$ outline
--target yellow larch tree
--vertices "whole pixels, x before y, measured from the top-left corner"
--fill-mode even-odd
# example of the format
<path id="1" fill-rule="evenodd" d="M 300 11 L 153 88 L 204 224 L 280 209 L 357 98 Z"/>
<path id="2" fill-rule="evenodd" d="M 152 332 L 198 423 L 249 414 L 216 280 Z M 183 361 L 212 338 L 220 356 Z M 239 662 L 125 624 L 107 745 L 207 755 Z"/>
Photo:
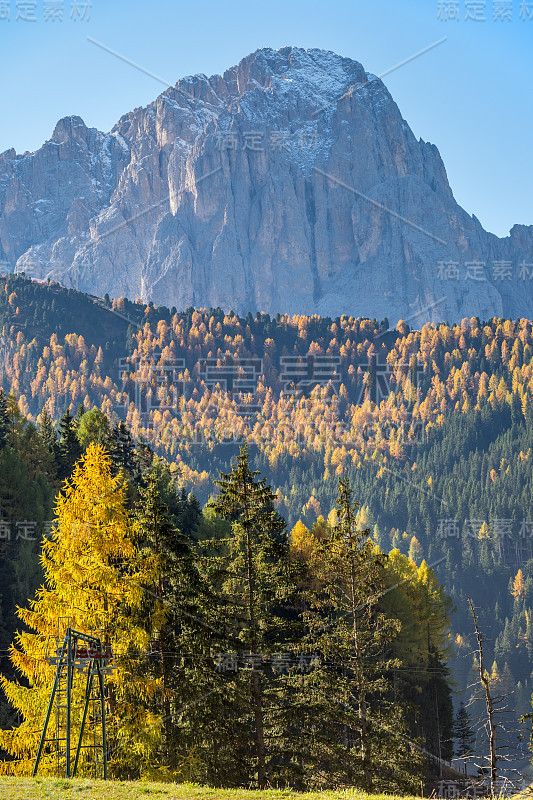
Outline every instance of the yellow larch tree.
<path id="1" fill-rule="evenodd" d="M 511 593 L 513 597 L 517 600 L 523 600 L 526 594 L 526 587 L 522 570 L 519 569 L 514 579 L 513 583 L 513 587 Z"/>
<path id="2" fill-rule="evenodd" d="M 17 613 L 26 628 L 17 634 L 10 651 L 10 660 L 22 678 L 21 682 L 0 677 L 0 684 L 10 702 L 20 713 L 23 721 L 16 728 L 0 732 L 0 745 L 14 759 L 0 763 L 0 774 L 31 774 L 56 669 L 45 661 L 47 643 L 52 643 L 55 656 L 55 637 L 60 619 L 60 637 L 64 635 L 67 617 L 73 630 L 97 633 L 114 651 L 117 668 L 108 679 L 108 738 L 111 772 L 117 775 L 138 770 L 142 759 L 149 758 L 156 748 L 161 729 L 161 718 L 148 710 L 160 690 L 157 680 L 146 677 L 138 667 L 139 654 L 145 653 L 154 629 L 162 622 L 163 612 L 152 600 L 150 621 L 143 619 L 142 609 L 145 598 L 145 587 L 153 582 L 156 565 L 144 552 L 142 558 L 136 542 L 136 528 L 126 508 L 126 487 L 123 475 L 113 476 L 110 457 L 101 445 L 91 444 L 57 499 L 55 525 L 50 538 L 43 540 L 41 560 L 44 573 L 44 583 L 26 608 L 19 608 Z M 73 681 L 72 710 L 73 728 L 79 725 L 85 678 L 79 677 Z M 39 770 L 44 774 L 53 773 L 56 755 L 50 749 L 43 753 Z"/>

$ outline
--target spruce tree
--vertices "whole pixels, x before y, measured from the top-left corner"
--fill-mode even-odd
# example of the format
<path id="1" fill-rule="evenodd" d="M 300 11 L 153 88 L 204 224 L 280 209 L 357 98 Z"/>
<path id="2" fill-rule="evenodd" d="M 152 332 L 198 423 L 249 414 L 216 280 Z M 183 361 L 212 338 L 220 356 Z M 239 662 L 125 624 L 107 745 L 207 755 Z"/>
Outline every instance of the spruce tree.
<path id="1" fill-rule="evenodd" d="M 145 476 L 152 468 L 154 460 L 154 454 L 149 444 L 148 444 L 141 435 L 137 442 L 136 440 L 133 458 L 133 475 L 135 482 L 145 486 L 146 483 Z"/>
<path id="2" fill-rule="evenodd" d="M 51 418 L 46 407 L 44 407 L 40 415 L 39 428 L 40 437 L 46 449 L 54 459 L 57 458 L 58 452 L 58 439 L 56 431 Z"/>
<path id="3" fill-rule="evenodd" d="M 236 667 L 235 671 L 218 679 L 218 714 L 221 709 L 220 700 L 224 699 L 228 711 L 219 731 L 218 762 L 213 768 L 225 770 L 228 781 L 235 785 L 248 785 L 251 781 L 262 790 L 274 776 L 277 762 L 283 755 L 279 727 L 279 712 L 287 676 L 271 665 L 279 662 L 287 645 L 289 623 L 282 609 L 292 590 L 285 523 L 274 509 L 275 496 L 257 471 L 250 471 L 247 446 L 243 446 L 231 474 L 222 474 L 217 483 L 221 493 L 212 504 L 213 511 L 231 525 L 225 538 L 202 542 L 201 572 L 206 586 L 213 587 L 206 595 L 205 617 L 217 632 L 218 660 L 231 660 Z"/>
<path id="4" fill-rule="evenodd" d="M 201 516 L 201 507 L 196 497 L 192 492 L 187 495 L 185 489 L 182 488 L 178 501 L 176 512 L 177 523 L 180 529 L 188 536 L 192 538 L 196 532 L 197 526 Z"/>
<path id="5" fill-rule="evenodd" d="M 5 448 L 9 441 L 10 423 L 9 418 L 7 398 L 4 390 L 0 388 L 0 451 Z"/>
<path id="6" fill-rule="evenodd" d="M 319 785 L 353 785 L 371 792 L 374 787 L 389 791 L 415 789 L 421 773 L 421 761 L 418 743 L 411 740 L 403 704 L 395 700 L 389 669 L 399 662 L 387 656 L 387 648 L 400 629 L 400 623 L 379 610 L 378 603 L 383 590 L 383 557 L 369 538 L 369 529 L 359 530 L 356 521 L 357 502 L 352 501 L 352 491 L 346 479 L 340 479 L 339 484 L 337 524 L 329 530 L 329 536 L 313 545 L 309 562 L 309 577 L 304 613 L 308 631 L 304 641 L 308 652 L 318 652 L 320 663 L 304 680 L 306 699 L 300 706 L 300 726 L 307 742 L 308 775 Z"/>
<path id="7" fill-rule="evenodd" d="M 121 470 L 127 474 L 133 474 L 135 470 L 135 448 L 131 433 L 122 420 L 113 427 L 111 434 L 110 450 L 113 463 L 116 470 Z"/>
<path id="8" fill-rule="evenodd" d="M 158 700 L 162 702 L 165 737 L 162 743 L 161 761 L 168 767 L 179 768 L 186 762 L 185 754 L 180 755 L 180 739 L 177 731 L 179 714 L 176 710 L 183 702 L 188 689 L 182 684 L 190 678 L 190 671 L 176 668 L 176 656 L 184 651 L 192 655 L 191 637 L 185 633 L 198 626 L 190 623 L 196 621 L 195 593 L 198 589 L 198 582 L 191 551 L 189 539 L 172 524 L 169 509 L 162 499 L 159 486 L 159 477 L 155 471 L 148 475 L 147 485 L 139 490 L 140 497 L 136 505 L 135 514 L 141 551 L 147 554 L 154 564 L 153 578 L 141 610 L 141 616 L 149 621 L 149 628 L 152 632 L 152 657 L 148 656 L 148 663 L 139 662 L 138 669 L 152 674 L 161 683 L 161 694 Z"/>
<path id="9" fill-rule="evenodd" d="M 62 416 L 59 423 L 58 463 L 59 465 L 58 472 L 58 478 L 63 481 L 68 478 L 72 472 L 74 465 L 81 455 L 81 448 L 77 436 L 77 425 L 68 408 Z"/>
<path id="10" fill-rule="evenodd" d="M 474 754 L 473 746 L 475 745 L 476 737 L 474 731 L 472 730 L 470 717 L 467 710 L 462 701 L 457 712 L 454 723 L 454 737 L 456 741 L 455 755 L 463 759 L 464 769 L 465 776 L 467 773 L 467 760 Z"/>

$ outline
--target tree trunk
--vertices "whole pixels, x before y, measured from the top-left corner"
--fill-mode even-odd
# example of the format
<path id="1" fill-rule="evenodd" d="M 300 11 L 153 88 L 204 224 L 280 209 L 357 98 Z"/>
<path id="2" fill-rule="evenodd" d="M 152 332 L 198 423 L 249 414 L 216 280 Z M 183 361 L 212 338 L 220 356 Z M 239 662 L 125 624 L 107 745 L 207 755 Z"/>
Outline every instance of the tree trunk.
<path id="1" fill-rule="evenodd" d="M 258 789 L 266 789 L 266 773 L 265 756 L 264 733 L 261 682 L 261 675 L 254 669 L 252 669 L 252 692 L 254 707 L 254 714 L 256 738 L 256 746 Z"/>
<path id="2" fill-rule="evenodd" d="M 497 765 L 496 742 L 496 729 L 494 721 L 494 707 L 490 689 L 489 680 L 484 670 L 483 653 L 482 636 L 478 626 L 477 619 L 471 597 L 468 598 L 473 617 L 477 641 L 478 643 L 480 680 L 485 691 L 485 697 L 488 721 L 490 761 L 490 773 L 491 797 L 496 796 L 497 782 Z"/>
<path id="3" fill-rule="evenodd" d="M 250 642 L 251 648 L 251 665 L 252 669 L 251 682 L 252 700 L 254 711 L 257 770 L 258 789 L 266 789 L 266 773 L 264 731 L 264 725 L 261 684 L 260 674 L 254 668 L 255 664 L 254 657 L 258 655 L 257 650 L 257 637 L 255 613 L 255 586 L 250 523 L 248 515 L 248 504 L 246 488 L 246 481 L 243 486 L 244 504 L 244 523 L 246 527 L 247 571 L 249 610 L 249 615 L 251 634 Z"/>
<path id="4" fill-rule="evenodd" d="M 357 614 L 356 591 L 356 582 L 355 567 L 353 559 L 353 552 L 351 552 L 351 583 L 353 626 L 354 651 L 356 664 L 358 692 L 358 711 L 361 740 L 361 752 L 363 768 L 364 787 L 366 791 L 371 792 L 372 788 L 371 753 L 371 749 L 367 711 L 368 713 L 364 684 L 363 669 L 360 662 L 358 621 Z M 352 547 L 351 541 L 349 546 Z"/>
<path id="5" fill-rule="evenodd" d="M 163 718 L 165 734 L 165 759 L 167 764 L 170 763 L 171 753 L 172 727 L 172 719 L 168 673 L 166 631 L 164 625 L 160 634 L 159 641 L 159 646 L 162 662 L 161 660 L 162 677 L 163 699 L 164 716 Z"/>

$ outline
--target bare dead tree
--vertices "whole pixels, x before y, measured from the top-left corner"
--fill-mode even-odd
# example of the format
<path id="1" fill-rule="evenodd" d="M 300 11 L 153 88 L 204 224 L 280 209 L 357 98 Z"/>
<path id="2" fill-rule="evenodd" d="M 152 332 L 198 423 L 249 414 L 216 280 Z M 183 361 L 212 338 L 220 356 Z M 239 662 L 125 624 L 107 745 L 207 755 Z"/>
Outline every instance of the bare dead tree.
<path id="1" fill-rule="evenodd" d="M 491 694 L 489 677 L 484 668 L 483 636 L 479 628 L 476 614 L 474 606 L 470 597 L 467 598 L 470 606 L 473 618 L 478 648 L 478 657 L 480 680 L 485 693 L 485 699 L 487 714 L 487 724 L 489 739 L 490 781 L 491 796 L 495 797 L 497 788 L 497 760 L 498 760 L 496 748 L 496 726 L 494 720 L 494 702 Z"/>
<path id="2" fill-rule="evenodd" d="M 523 776 L 518 768 L 518 762 L 522 756 L 515 740 L 516 735 L 520 743 L 523 733 L 515 727 L 516 719 L 516 710 L 508 703 L 513 691 L 506 692 L 504 686 L 490 676 L 485 668 L 484 636 L 480 629 L 474 605 L 470 597 L 467 597 L 472 613 L 477 644 L 477 662 L 476 667 L 479 673 L 479 680 L 474 684 L 480 691 L 472 697 L 467 707 L 482 702 L 485 708 L 475 725 L 480 725 L 487 733 L 489 749 L 487 754 L 482 756 L 487 765 L 490 776 L 490 790 L 491 798 L 501 794 L 503 787 L 515 791 L 520 788 Z M 486 772 L 485 767 L 478 766 L 481 776 Z"/>

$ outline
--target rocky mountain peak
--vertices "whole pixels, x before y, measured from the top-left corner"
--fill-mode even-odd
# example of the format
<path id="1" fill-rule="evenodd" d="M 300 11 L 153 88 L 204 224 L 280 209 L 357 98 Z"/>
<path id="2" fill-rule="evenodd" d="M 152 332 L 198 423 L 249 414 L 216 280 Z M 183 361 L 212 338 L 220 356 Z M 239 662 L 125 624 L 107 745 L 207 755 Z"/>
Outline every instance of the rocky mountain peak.
<path id="1" fill-rule="evenodd" d="M 87 127 L 81 117 L 73 115 L 74 116 L 68 116 L 58 121 L 51 138 L 51 141 L 55 143 L 61 143 L 67 140 L 78 139 L 85 139 L 87 134 Z"/>
<path id="2" fill-rule="evenodd" d="M 248 311 L 363 314 L 376 317 L 451 320 L 466 316 L 523 315 L 530 313 L 531 285 L 518 277 L 521 262 L 533 262 L 533 227 L 517 225 L 504 240 L 489 234 L 455 202 L 437 146 L 416 139 L 384 84 L 357 62 L 325 50 L 285 47 L 259 49 L 220 75 L 184 77 L 149 104 L 122 117 L 109 135 L 87 127 L 79 116 L 66 117 L 58 123 L 51 138 L 39 151 L 17 158 L 12 150 L 0 156 L 0 250 L 12 269 L 42 278 L 52 276 L 67 285 L 101 295 L 140 297 L 178 307 L 193 305 Z M 513 280 L 495 278 L 494 263 L 509 263 Z M 473 278 L 466 265 L 473 262 L 485 265 Z"/>

